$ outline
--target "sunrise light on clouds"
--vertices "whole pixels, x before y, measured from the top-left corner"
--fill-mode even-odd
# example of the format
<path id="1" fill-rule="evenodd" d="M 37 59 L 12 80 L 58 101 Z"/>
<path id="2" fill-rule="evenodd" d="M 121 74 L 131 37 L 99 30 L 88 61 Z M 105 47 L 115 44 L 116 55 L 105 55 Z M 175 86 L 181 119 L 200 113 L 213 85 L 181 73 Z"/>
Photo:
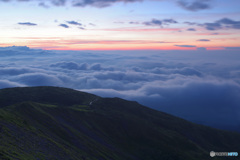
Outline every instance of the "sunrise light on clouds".
<path id="1" fill-rule="evenodd" d="M 32 48 L 67 50 L 136 50 L 140 49 L 151 50 L 195 50 L 198 48 L 203 47 L 209 50 L 216 49 L 224 49 L 227 47 L 239 47 L 240 41 L 240 18 L 239 20 L 240 11 L 239 7 L 240 3 L 238 0 L 230 0 L 226 3 L 224 0 L 198 1 L 170 0 L 172 1 L 161 0 L 127 1 L 129 0 L 119 1 L 115 0 L 109 1 L 99 0 L 101 1 L 73 1 L 69 0 L 59 1 L 53 1 L 31 0 L 23 1 L 15 0 L 5 1 L 1 0 L 0 5 L 1 14 L 0 17 L 2 22 L 0 26 L 0 46 L 3 47 L 16 45 L 19 46 L 26 45 Z"/>
<path id="2" fill-rule="evenodd" d="M 57 159 L 62 160 L 84 160 L 88 159 L 121 160 L 164 160 L 168 159 L 179 160 L 205 160 L 219 151 L 234 153 L 239 153 L 240 129 L 240 9 L 240 0 L 0 0 L 0 151 L 0 159 L 18 160 L 22 159 L 39 160 Z M 217 157 L 221 159 L 226 157 Z"/>

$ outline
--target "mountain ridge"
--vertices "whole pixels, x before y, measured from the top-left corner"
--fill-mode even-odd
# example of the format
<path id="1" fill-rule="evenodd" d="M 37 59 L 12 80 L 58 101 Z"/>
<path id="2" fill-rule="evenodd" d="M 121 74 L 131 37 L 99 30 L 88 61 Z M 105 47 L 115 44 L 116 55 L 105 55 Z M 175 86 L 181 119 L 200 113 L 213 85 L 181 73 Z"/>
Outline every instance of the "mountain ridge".
<path id="1" fill-rule="evenodd" d="M 240 142 L 240 134 L 226 131 L 219 130 L 192 123 L 180 118 L 142 106 L 136 102 L 128 101 L 118 98 L 103 98 L 90 94 L 70 89 L 55 87 L 26 87 L 22 88 L 12 88 L 0 90 L 0 138 L 2 142 L 0 145 L 0 158 L 12 160 L 19 159 L 33 160 L 46 159 L 67 159 L 71 160 L 102 159 L 116 159 L 136 160 L 147 159 L 151 160 L 158 159 L 190 160 L 211 159 L 209 155 L 210 151 L 228 152 L 227 151 L 237 152 L 240 148 L 237 142 Z M 228 157 L 216 157 L 213 159 L 225 159 Z"/>

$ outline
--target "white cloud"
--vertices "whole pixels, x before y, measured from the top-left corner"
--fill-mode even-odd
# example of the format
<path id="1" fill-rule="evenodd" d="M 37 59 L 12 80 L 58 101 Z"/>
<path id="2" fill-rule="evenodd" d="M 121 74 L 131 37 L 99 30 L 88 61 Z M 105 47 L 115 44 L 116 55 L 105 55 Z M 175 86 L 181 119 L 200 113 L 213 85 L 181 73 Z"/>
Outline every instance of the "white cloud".
<path id="1" fill-rule="evenodd" d="M 231 53 L 224 53 L 213 51 L 207 51 L 203 54 L 196 54 L 200 51 L 169 51 L 169 53 L 153 52 L 119 52 L 115 54 L 91 53 L 80 53 L 68 51 L 45 51 L 51 54 L 37 54 L 44 51 L 34 50 L 24 47 L 22 48 L 10 47 L 8 48 L 0 48 L 6 54 L 0 54 L 1 61 L 0 66 L 0 88 L 20 86 L 39 86 L 39 85 L 68 87 L 89 92 L 105 97 L 119 97 L 140 102 L 141 104 L 179 116 L 195 122 L 219 127 L 229 126 L 234 120 L 239 126 L 240 109 L 237 104 L 240 104 L 240 81 L 239 72 L 240 67 L 238 59 L 240 58 L 239 54 Z M 9 51 L 11 56 L 6 56 Z M 221 121 L 224 116 L 226 119 Z"/>
<path id="2" fill-rule="evenodd" d="M 28 74 L 23 74 L 15 78 L 13 78 L 17 81 L 23 84 L 30 86 L 60 86 L 62 85 L 62 81 L 58 78 L 55 76 L 50 75 L 43 73 L 26 73 Z"/>
<path id="3" fill-rule="evenodd" d="M 0 89 L 5 88 L 19 87 L 24 87 L 24 85 L 14 82 L 12 82 L 8 80 L 0 80 Z"/>

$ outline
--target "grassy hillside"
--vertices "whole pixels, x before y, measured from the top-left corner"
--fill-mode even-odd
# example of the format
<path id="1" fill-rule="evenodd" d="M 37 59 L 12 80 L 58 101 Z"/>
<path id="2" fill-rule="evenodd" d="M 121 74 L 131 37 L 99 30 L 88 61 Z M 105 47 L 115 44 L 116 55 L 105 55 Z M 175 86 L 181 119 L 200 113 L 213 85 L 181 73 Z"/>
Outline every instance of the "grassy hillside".
<path id="1" fill-rule="evenodd" d="M 209 153 L 211 151 L 224 152 L 228 151 L 235 152 L 240 151 L 240 134 L 218 130 L 195 124 L 173 116 L 147 108 L 135 102 L 128 101 L 117 98 L 103 98 L 90 94 L 64 88 L 52 87 L 31 87 L 29 88 L 18 88 L 4 89 L 0 90 L 0 159 L 7 160 L 113 160 L 195 160 L 220 159 L 221 157 L 210 158 Z M 225 156 L 221 159 L 227 159 Z"/>

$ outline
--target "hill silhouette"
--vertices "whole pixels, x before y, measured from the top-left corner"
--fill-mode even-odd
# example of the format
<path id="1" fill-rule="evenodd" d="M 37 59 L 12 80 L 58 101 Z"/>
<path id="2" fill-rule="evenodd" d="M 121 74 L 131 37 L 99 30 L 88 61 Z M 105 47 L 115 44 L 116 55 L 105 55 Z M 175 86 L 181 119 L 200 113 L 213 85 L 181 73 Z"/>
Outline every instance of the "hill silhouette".
<path id="1" fill-rule="evenodd" d="M 219 130 L 195 124 L 185 120 L 146 107 L 141 105 L 136 102 L 128 101 L 118 98 L 103 98 L 90 94 L 66 88 L 52 87 L 24 87 L 22 88 L 10 88 L 0 90 L 0 159 L 7 160 L 94 160 L 202 160 L 213 159 L 209 155 L 210 151 L 223 152 L 236 152 L 240 150 L 240 134 L 237 133 Z M 214 157 L 214 159 L 226 159 L 229 157 Z"/>

